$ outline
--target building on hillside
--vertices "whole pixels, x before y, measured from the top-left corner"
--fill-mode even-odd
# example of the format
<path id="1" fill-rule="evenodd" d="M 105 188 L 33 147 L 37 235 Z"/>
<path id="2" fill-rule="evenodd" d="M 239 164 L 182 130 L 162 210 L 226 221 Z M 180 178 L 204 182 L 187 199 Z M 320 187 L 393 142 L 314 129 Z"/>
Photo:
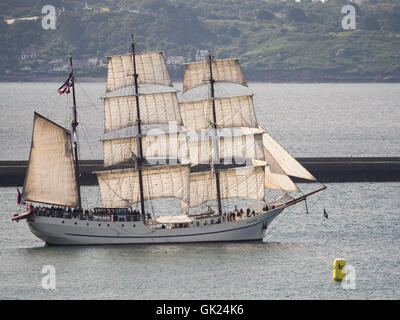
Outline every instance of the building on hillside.
<path id="1" fill-rule="evenodd" d="M 208 50 L 198 49 L 196 52 L 195 59 L 197 62 L 200 61 L 205 61 L 207 60 L 207 56 L 209 52 Z"/>
<path id="2" fill-rule="evenodd" d="M 75 6 L 75 10 L 89 10 L 89 8 L 87 2 L 88 1 L 80 1 L 76 2 Z"/>
<path id="3" fill-rule="evenodd" d="M 24 50 L 21 54 L 21 60 L 29 60 L 36 59 L 37 55 L 35 51 L 30 49 L 26 49 L 28 50 Z"/>
<path id="4" fill-rule="evenodd" d="M 69 65 L 65 60 L 61 59 L 52 59 L 48 64 L 49 66 L 48 71 L 51 72 L 68 72 L 69 70 Z"/>
<path id="5" fill-rule="evenodd" d="M 183 56 L 168 56 L 167 59 L 166 63 L 170 65 L 181 64 L 182 64 L 186 61 L 185 60 Z"/>
<path id="6" fill-rule="evenodd" d="M 361 5 L 364 0 L 346 0 L 350 3 L 354 3 L 358 5 Z"/>
<path id="7" fill-rule="evenodd" d="M 56 16 L 58 17 L 59 16 L 66 11 L 64 6 L 61 8 L 56 8 Z"/>
<path id="8" fill-rule="evenodd" d="M 33 69 L 29 66 L 23 66 L 20 70 L 24 72 L 28 72 L 31 73 Z"/>
<path id="9" fill-rule="evenodd" d="M 99 61 L 100 59 L 96 57 L 92 57 L 94 58 L 81 58 L 73 59 L 73 62 L 74 68 L 79 69 L 87 69 L 93 67 L 95 67 L 99 65 Z"/>

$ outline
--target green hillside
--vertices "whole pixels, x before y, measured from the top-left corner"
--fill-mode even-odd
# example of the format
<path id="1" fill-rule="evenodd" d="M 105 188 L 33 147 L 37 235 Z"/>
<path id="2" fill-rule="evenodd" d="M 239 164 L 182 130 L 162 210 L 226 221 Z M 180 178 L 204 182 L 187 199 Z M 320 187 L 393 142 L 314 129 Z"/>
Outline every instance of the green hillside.
<path id="1" fill-rule="evenodd" d="M 167 56 L 183 56 L 186 61 L 194 61 L 197 49 L 212 49 L 217 58 L 236 57 L 240 59 L 247 79 L 265 81 L 400 81 L 400 4 L 398 0 L 364 0 L 360 5 L 354 4 L 357 13 L 355 30 L 343 30 L 341 23 L 343 16 L 341 9 L 348 1 L 332 0 L 325 3 L 306 1 L 300 2 L 272 0 L 267 1 L 253 0 L 99 0 L 87 1 L 88 8 L 83 8 L 84 2 L 40 0 L 33 3 L 26 0 L 1 1 L 0 11 L 3 18 L 0 24 L 0 77 L 17 76 L 36 72 L 38 76 L 48 74 L 47 62 L 60 58 L 65 60 L 69 51 L 79 58 L 103 57 L 129 51 L 130 35 L 134 33 L 139 51 L 162 50 Z M 55 30 L 44 30 L 41 25 L 42 7 L 49 3 L 59 10 Z M 26 66 L 27 62 L 21 60 L 21 54 L 27 50 L 34 51 L 42 67 Z M 106 72 L 103 65 L 79 70 L 82 76 L 104 76 Z M 183 65 L 169 65 L 172 77 L 179 78 L 183 77 Z M 37 21 L 18 20 L 8 25 L 7 19 L 39 16 Z"/>

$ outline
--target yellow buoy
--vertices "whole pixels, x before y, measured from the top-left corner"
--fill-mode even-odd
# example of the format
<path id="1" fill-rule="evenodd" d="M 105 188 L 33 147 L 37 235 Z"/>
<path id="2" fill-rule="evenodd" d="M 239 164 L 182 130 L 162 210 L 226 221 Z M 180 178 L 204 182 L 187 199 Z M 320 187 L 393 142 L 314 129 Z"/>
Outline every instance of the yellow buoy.
<path id="1" fill-rule="evenodd" d="M 342 281 L 344 278 L 346 274 L 344 269 L 346 264 L 346 262 L 345 260 L 341 258 L 338 258 L 334 260 L 333 265 L 333 280 L 336 281 Z"/>

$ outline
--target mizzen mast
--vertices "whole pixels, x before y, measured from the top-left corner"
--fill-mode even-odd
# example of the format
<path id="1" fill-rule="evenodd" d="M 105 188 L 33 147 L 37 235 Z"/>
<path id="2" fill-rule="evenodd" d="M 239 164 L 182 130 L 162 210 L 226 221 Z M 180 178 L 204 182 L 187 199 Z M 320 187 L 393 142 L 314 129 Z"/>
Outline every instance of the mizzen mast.
<path id="1" fill-rule="evenodd" d="M 74 77 L 73 68 L 72 56 L 70 53 L 69 58 L 69 62 L 71 71 L 72 79 L 72 83 L 71 88 L 72 86 L 73 106 L 73 115 L 72 126 L 73 148 L 74 159 L 75 171 L 75 179 L 77 191 L 78 199 L 78 209 L 82 209 L 81 200 L 80 188 L 79 173 L 79 169 L 78 148 L 77 131 L 76 129 L 78 125 L 77 116 L 76 98 L 75 93 L 75 89 L 74 85 L 75 81 Z"/>

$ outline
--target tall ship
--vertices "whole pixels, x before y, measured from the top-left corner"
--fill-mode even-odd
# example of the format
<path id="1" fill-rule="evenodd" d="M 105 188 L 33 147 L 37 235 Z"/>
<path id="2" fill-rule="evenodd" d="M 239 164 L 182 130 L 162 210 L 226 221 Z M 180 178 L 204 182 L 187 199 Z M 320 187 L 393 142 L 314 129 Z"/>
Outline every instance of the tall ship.
<path id="1" fill-rule="evenodd" d="M 249 241 L 262 241 L 271 222 L 288 207 L 305 200 L 309 196 L 325 189 L 324 185 L 314 191 L 295 197 L 288 192 L 301 192 L 291 177 L 317 181 L 310 173 L 258 124 L 254 107 L 252 94 L 240 95 L 216 95 L 216 87 L 220 82 L 247 87 L 238 59 L 215 60 L 210 52 L 206 61 L 185 64 L 182 98 L 178 97 L 167 70 L 163 54 L 159 52 L 137 53 L 132 39 L 130 54 L 108 57 L 108 70 L 104 108 L 104 134 L 102 138 L 104 157 L 104 167 L 96 172 L 102 203 L 102 207 L 82 208 L 79 175 L 79 148 L 77 136 L 78 119 L 72 58 L 69 59 L 71 71 L 67 80 L 59 89 L 59 93 L 72 92 L 73 99 L 71 131 L 35 112 L 29 163 L 19 203 L 25 203 L 28 211 L 11 217 L 15 221 L 25 219 L 32 233 L 49 245 L 143 244 L 188 243 Z M 265 190 L 281 190 L 283 194 L 273 201 L 265 201 Z M 176 206 L 166 205 L 154 209 L 153 202 L 171 198 Z M 204 87 L 205 96 L 193 98 L 193 91 Z"/>

